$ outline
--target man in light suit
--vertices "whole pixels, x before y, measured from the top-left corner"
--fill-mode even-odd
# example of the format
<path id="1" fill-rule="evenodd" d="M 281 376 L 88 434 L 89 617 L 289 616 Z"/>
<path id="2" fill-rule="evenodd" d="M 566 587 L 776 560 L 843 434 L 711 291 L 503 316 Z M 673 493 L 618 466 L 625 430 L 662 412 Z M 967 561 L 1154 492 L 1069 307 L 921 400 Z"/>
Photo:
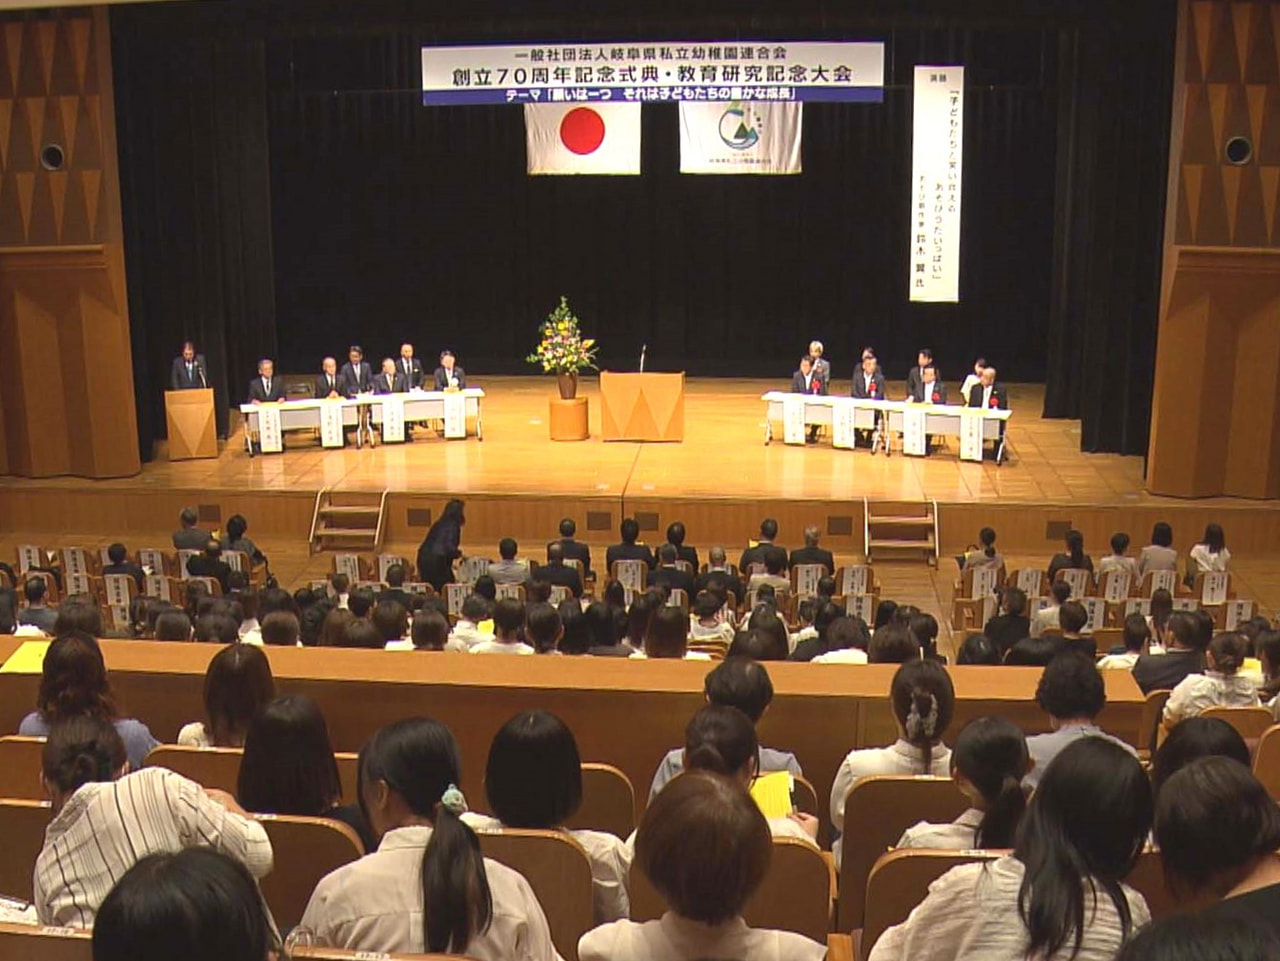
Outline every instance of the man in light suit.
<path id="1" fill-rule="evenodd" d="M 421 362 L 414 355 L 414 346 L 409 343 L 403 343 L 400 350 L 400 359 L 396 365 L 397 371 L 404 376 L 406 384 L 406 391 L 422 387 L 425 376 Z"/>
<path id="2" fill-rule="evenodd" d="M 1003 385 L 997 382 L 997 369 L 989 366 L 983 369 L 980 381 L 970 389 L 967 405 L 971 408 L 981 408 L 1005 410 L 1009 409 L 1007 394 Z M 1002 459 L 1004 450 L 1006 421 L 1000 423 L 1000 439 L 995 451 L 995 458 L 998 464 Z"/>
<path id="3" fill-rule="evenodd" d="M 825 347 L 821 341 L 813 340 L 809 346 L 809 353 L 812 369 L 822 381 L 824 385 L 829 385 L 831 381 L 831 365 L 823 356 Z"/>
<path id="4" fill-rule="evenodd" d="M 408 391 L 407 383 L 404 375 L 398 370 L 396 362 L 390 358 L 386 358 L 382 361 L 381 372 L 373 379 L 373 390 L 375 394 L 404 393 Z"/>
<path id="5" fill-rule="evenodd" d="M 285 397 L 284 385 L 283 380 L 274 376 L 274 365 L 272 360 L 264 358 L 258 364 L 258 376 L 250 381 L 248 389 L 248 402 L 255 404 L 283 401 Z"/>
<path id="6" fill-rule="evenodd" d="M 869 349 L 863 351 L 862 368 L 854 373 L 851 394 L 853 398 L 886 400 L 886 381 L 874 354 Z M 867 431 L 858 431 L 862 437 L 872 448 L 873 454 L 876 448 L 875 434 Z M 876 412 L 877 434 L 882 430 L 882 412 Z M 885 446 L 886 455 L 890 454 L 887 442 Z"/>
<path id="7" fill-rule="evenodd" d="M 466 375 L 464 370 L 456 364 L 456 358 L 452 350 L 446 349 L 440 354 L 440 366 L 434 371 L 434 390 L 441 391 L 454 387 L 461 390 L 466 388 Z"/>
<path id="8" fill-rule="evenodd" d="M 908 398 L 914 398 L 919 390 L 924 378 L 924 372 L 926 368 L 933 365 L 933 357 L 931 349 L 926 347 L 918 350 L 917 365 L 908 372 L 906 380 L 907 386 L 907 394 Z"/>
<path id="9" fill-rule="evenodd" d="M 172 365 L 170 390 L 180 390 L 199 389 L 208 388 L 207 369 L 204 356 L 196 352 L 193 342 L 184 341 L 181 356 L 175 358 Z"/>
<path id="10" fill-rule="evenodd" d="M 799 368 L 793 375 L 790 392 L 822 396 L 827 394 L 827 383 L 818 374 L 814 366 L 810 355 L 805 355 L 800 359 Z M 817 442 L 820 425 L 812 424 L 808 427 L 807 443 L 812 444 Z"/>
<path id="11" fill-rule="evenodd" d="M 341 398 L 341 386 L 338 376 L 336 359 L 332 357 L 325 357 L 322 362 L 322 373 L 317 377 L 314 390 L 314 397 L 320 399 Z"/>
<path id="12" fill-rule="evenodd" d="M 370 365 L 363 360 L 363 352 L 361 346 L 354 345 L 349 348 L 349 361 L 343 365 L 339 373 L 339 393 L 351 399 L 361 393 L 372 391 L 373 374 Z"/>

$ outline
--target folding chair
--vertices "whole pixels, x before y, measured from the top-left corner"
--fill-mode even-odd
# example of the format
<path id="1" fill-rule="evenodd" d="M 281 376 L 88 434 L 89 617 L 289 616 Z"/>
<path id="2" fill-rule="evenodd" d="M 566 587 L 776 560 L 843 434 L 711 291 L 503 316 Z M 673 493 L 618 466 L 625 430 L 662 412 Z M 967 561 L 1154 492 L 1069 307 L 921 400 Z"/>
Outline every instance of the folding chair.
<path id="1" fill-rule="evenodd" d="M 792 591 L 796 596 L 802 599 L 816 596 L 818 582 L 827 575 L 827 570 L 824 564 L 803 564 L 792 567 L 790 572 Z"/>
<path id="2" fill-rule="evenodd" d="M 647 588 L 648 566 L 644 560 L 634 560 L 622 560 L 616 561 L 611 565 L 610 574 L 611 579 L 620 582 L 624 587 L 633 591 L 640 592 Z"/>
<path id="3" fill-rule="evenodd" d="M 841 567 L 837 570 L 836 585 L 837 593 L 848 596 L 855 595 L 869 594 L 874 592 L 874 578 L 873 571 L 870 565 L 850 565 Z"/>
<path id="4" fill-rule="evenodd" d="M 1079 599 L 1092 593 L 1092 578 L 1090 573 L 1087 569 L 1079 568 L 1066 568 L 1059 570 L 1054 578 L 1055 582 L 1065 582 L 1070 585 L 1072 598 Z"/>

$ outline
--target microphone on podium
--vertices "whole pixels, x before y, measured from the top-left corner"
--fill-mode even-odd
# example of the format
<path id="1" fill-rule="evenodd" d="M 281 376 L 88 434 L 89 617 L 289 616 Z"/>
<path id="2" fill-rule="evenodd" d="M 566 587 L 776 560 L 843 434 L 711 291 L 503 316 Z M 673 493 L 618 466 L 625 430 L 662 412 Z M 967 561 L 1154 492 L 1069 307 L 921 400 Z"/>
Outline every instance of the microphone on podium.
<path id="1" fill-rule="evenodd" d="M 203 388 L 207 390 L 207 381 L 202 366 L 198 361 L 194 365 L 195 370 L 199 375 Z"/>
<path id="2" fill-rule="evenodd" d="M 647 343 L 642 346 L 639 363 L 639 372 L 643 373 L 644 372 L 647 349 Z"/>

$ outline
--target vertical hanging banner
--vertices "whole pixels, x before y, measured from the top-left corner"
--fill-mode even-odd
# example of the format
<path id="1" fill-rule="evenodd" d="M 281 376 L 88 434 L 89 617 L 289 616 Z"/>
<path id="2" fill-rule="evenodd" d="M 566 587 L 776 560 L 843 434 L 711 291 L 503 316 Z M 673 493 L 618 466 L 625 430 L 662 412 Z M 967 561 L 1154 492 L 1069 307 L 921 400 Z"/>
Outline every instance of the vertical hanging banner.
<path id="1" fill-rule="evenodd" d="M 680 125 L 681 174 L 800 174 L 801 168 L 802 102 L 781 102 L 733 101 L 722 103 L 681 101 L 679 105 Z"/>
<path id="2" fill-rule="evenodd" d="M 909 299 L 916 302 L 959 302 L 964 90 L 964 68 L 960 66 L 916 66 L 914 78 L 913 160 L 911 204 L 911 245 Z"/>
<path id="3" fill-rule="evenodd" d="M 603 174 L 638 175 L 641 171 L 641 105 L 622 103 L 592 103 L 588 104 L 528 104 L 524 106 L 527 148 L 527 172 L 532 175 L 559 174 Z"/>

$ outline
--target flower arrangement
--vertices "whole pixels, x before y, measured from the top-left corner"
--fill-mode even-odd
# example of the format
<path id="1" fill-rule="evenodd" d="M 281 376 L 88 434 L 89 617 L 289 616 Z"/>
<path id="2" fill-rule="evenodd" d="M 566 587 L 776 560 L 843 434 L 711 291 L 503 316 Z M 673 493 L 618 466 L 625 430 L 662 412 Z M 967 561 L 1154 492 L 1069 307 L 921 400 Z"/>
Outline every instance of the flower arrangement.
<path id="1" fill-rule="evenodd" d="M 540 340 L 534 352 L 526 358 L 528 363 L 540 365 L 544 373 L 575 374 L 583 368 L 595 368 L 596 343 L 594 339 L 582 337 L 578 318 L 573 314 L 566 297 L 561 296 L 558 306 L 539 327 Z"/>

